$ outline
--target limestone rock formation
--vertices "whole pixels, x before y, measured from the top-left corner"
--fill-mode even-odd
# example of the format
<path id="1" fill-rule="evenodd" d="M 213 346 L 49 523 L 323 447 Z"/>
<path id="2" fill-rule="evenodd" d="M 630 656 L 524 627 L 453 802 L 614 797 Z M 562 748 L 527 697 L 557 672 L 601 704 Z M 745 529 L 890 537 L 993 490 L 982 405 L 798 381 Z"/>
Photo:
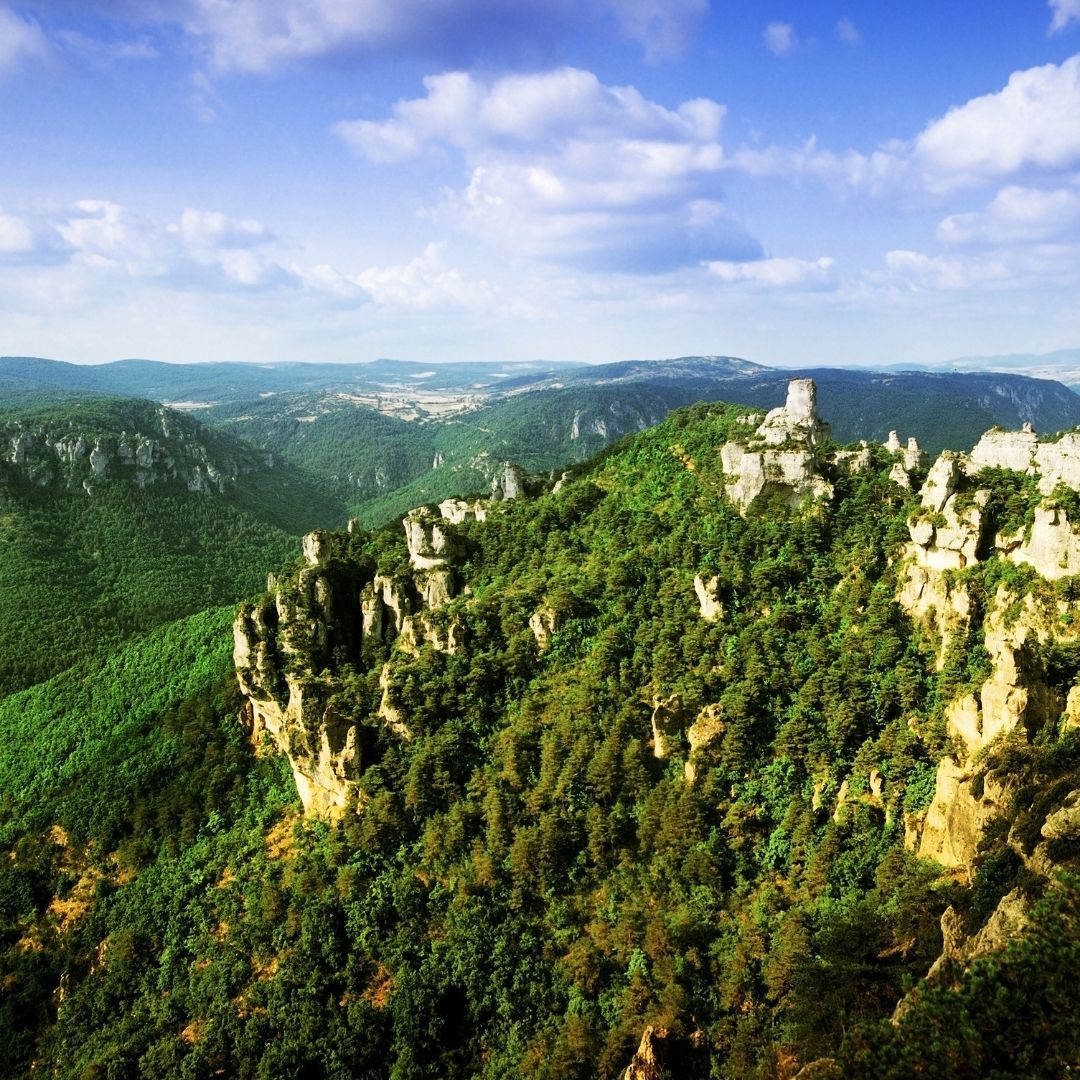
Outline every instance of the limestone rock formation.
<path id="1" fill-rule="evenodd" d="M 459 553 L 459 547 L 451 531 L 446 527 L 445 519 L 424 508 L 419 508 L 408 513 L 403 520 L 410 561 L 416 570 L 426 570 L 445 567 L 453 561 Z"/>
<path id="2" fill-rule="evenodd" d="M 443 608 L 457 595 L 455 564 L 464 550 L 447 521 L 421 509 L 403 518 L 412 571 L 396 578 L 365 572 L 348 562 L 334 562 L 334 537 L 320 530 L 303 537 L 303 566 L 292 582 L 267 581 L 273 595 L 258 604 L 242 607 L 234 623 L 234 663 L 241 690 L 247 700 L 247 722 L 254 738 L 266 733 L 289 758 L 298 791 L 308 814 L 335 817 L 356 806 L 359 780 L 381 725 L 400 738 L 410 738 L 409 722 L 393 696 L 394 655 L 415 655 L 425 646 L 452 653 L 460 646 L 465 631 L 455 616 L 444 618 Z M 356 708 L 340 678 L 339 665 L 345 661 L 359 670 L 387 655 L 380 672 L 381 700 L 372 717 L 356 719 Z"/>
<path id="3" fill-rule="evenodd" d="M 871 465 L 871 454 L 868 444 L 863 440 L 860 444 L 860 449 L 849 451 L 839 451 L 834 454 L 833 461 L 837 471 L 843 474 L 853 475 L 867 470 Z"/>
<path id="4" fill-rule="evenodd" d="M 479 499 L 471 501 L 460 499 L 448 499 L 439 503 L 438 507 L 441 515 L 444 519 L 452 524 L 460 524 L 470 520 L 483 521 L 487 519 L 487 506 L 485 502 Z"/>
<path id="5" fill-rule="evenodd" d="M 166 408 L 139 402 L 128 406 L 125 414 L 118 409 L 117 424 L 131 424 L 136 430 L 119 430 L 102 434 L 76 429 L 77 419 L 21 419 L 0 425 L 0 467 L 8 465 L 32 483 L 43 487 L 57 484 L 92 495 L 101 485 L 123 480 L 141 489 L 162 484 L 179 484 L 196 493 L 222 494 L 253 468 L 267 464 L 270 455 L 251 449 L 241 456 L 215 442 L 191 420 L 172 414 Z"/>
<path id="6" fill-rule="evenodd" d="M 1075 487 L 1080 481 L 1080 436 L 1071 435 L 1043 444 L 1027 425 L 1021 432 L 989 431 L 982 437 L 969 456 L 946 451 L 934 463 L 919 494 L 920 508 L 908 521 L 910 540 L 901 554 L 898 601 L 938 644 L 938 668 L 943 666 L 958 637 L 977 631 L 987 675 L 974 684 L 967 682 L 943 710 L 954 753 L 939 762 L 933 800 L 923 815 L 905 816 L 905 843 L 919 854 L 936 860 L 958 878 L 971 880 L 985 836 L 1015 815 L 1021 781 L 1002 768 L 987 768 L 986 755 L 1000 739 L 1029 740 L 1041 732 L 1080 722 L 1080 684 L 1065 692 L 1047 670 L 1051 646 L 1069 645 L 1078 640 L 1067 601 L 1052 590 L 1020 590 L 1006 579 L 976 603 L 961 573 L 991 556 L 1032 567 L 1047 582 L 1080 573 L 1080 543 L 1058 491 L 1060 483 Z M 959 915 L 950 909 L 942 920 L 945 947 L 931 974 L 944 979 L 953 968 L 1002 945 L 1024 925 L 1030 898 L 1016 890 L 1006 895 L 983 925 L 967 932 Z M 1054 844 L 1080 838 L 1080 792 L 1046 809 L 1040 832 L 1013 822 L 1006 841 L 1036 885 L 1054 875 Z M 1039 478 L 1028 505 L 1026 523 L 1008 532 L 991 519 L 993 478 L 984 475 L 991 468 Z"/>
<path id="7" fill-rule="evenodd" d="M 965 932 L 963 917 L 951 906 L 942 914 L 941 925 L 943 940 L 943 950 L 926 977 L 932 982 L 950 983 L 953 972 L 971 963 L 974 959 L 1003 949 L 1013 937 L 1017 936 L 1028 924 L 1031 902 L 1022 889 L 1015 888 L 1002 897 L 981 928 L 973 936 Z"/>
<path id="8" fill-rule="evenodd" d="M 637 1051 L 623 1075 L 623 1080 L 664 1080 L 665 1076 L 669 1075 L 666 1066 L 666 1056 L 664 1044 L 668 1038 L 668 1031 L 664 1028 L 658 1028 L 650 1025 L 645 1029 Z"/>
<path id="9" fill-rule="evenodd" d="M 984 434 L 971 452 L 971 465 L 973 473 L 989 467 L 1006 469 L 1021 472 L 1031 472 L 1035 470 L 1035 459 L 1038 448 L 1038 439 L 1030 425 L 1025 425 L 1024 430 L 1015 432 L 993 429 Z"/>
<path id="10" fill-rule="evenodd" d="M 529 478 L 523 469 L 515 463 L 507 461 L 503 463 L 493 477 L 491 484 L 491 497 L 494 502 L 503 501 L 522 497 L 528 493 L 529 486 Z"/>
<path id="11" fill-rule="evenodd" d="M 722 736 L 725 728 L 722 710 L 719 704 L 710 704 L 701 709 L 686 732 L 686 736 L 689 747 L 689 753 L 684 768 L 684 775 L 687 781 L 693 783 L 697 776 L 697 771 L 703 760 Z"/>
<path id="12" fill-rule="evenodd" d="M 721 461 L 728 496 L 742 512 L 765 491 L 778 492 L 794 505 L 806 500 L 831 497 L 833 486 L 822 476 L 819 448 L 829 435 L 828 425 L 821 421 L 816 408 L 816 387 L 811 379 L 798 379 L 790 381 L 785 405 L 769 412 L 747 445 L 731 440 L 721 448 Z"/>
<path id="13" fill-rule="evenodd" d="M 707 621 L 713 622 L 722 617 L 724 609 L 723 604 L 719 597 L 719 578 L 715 575 L 706 580 L 700 575 L 696 575 L 693 584 L 698 599 L 701 616 Z"/>
<path id="14" fill-rule="evenodd" d="M 555 631 L 558 621 L 558 615 L 554 609 L 545 604 L 538 608 L 529 618 L 529 627 L 532 632 L 538 648 L 540 652 L 544 652 L 550 646 L 551 638 Z"/>
<path id="15" fill-rule="evenodd" d="M 897 463 L 903 472 L 908 473 L 924 468 L 927 463 L 927 455 L 919 446 L 917 439 L 913 436 L 907 439 L 906 444 L 902 444 L 896 431 L 894 430 L 889 432 L 888 438 L 883 445 L 889 453 L 899 455 L 900 459 Z"/>
<path id="16" fill-rule="evenodd" d="M 685 712 L 682 699 L 676 695 L 662 700 L 654 700 L 651 721 L 654 757 L 661 760 L 666 759 L 678 744 L 682 734 Z"/>
<path id="17" fill-rule="evenodd" d="M 788 385 L 785 405 L 771 410 L 757 430 L 757 437 L 770 446 L 776 446 L 795 441 L 816 447 L 829 438 L 829 427 L 820 418 L 817 411 L 817 398 L 816 385 L 812 379 L 792 379 Z"/>
<path id="18" fill-rule="evenodd" d="M 709 1074 L 710 1055 L 707 1036 L 702 1030 L 694 1031 L 687 1035 L 680 1035 L 661 1026 L 650 1025 L 645 1028 L 637 1050 L 629 1066 L 619 1075 L 624 1080 L 668 1080 L 703 1077 Z"/>
<path id="19" fill-rule="evenodd" d="M 1080 574 L 1080 538 L 1062 507 L 1045 504 L 1034 508 L 1034 519 L 1029 529 L 1007 537 L 998 536 L 998 547 L 1014 562 L 1030 565 L 1043 577 L 1049 580 Z"/>

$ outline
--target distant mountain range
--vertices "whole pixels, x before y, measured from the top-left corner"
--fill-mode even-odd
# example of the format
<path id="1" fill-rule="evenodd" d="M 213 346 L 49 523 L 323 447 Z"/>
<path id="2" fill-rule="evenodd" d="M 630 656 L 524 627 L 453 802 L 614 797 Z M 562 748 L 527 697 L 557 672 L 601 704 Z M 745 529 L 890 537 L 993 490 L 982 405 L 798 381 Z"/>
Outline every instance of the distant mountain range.
<path id="1" fill-rule="evenodd" d="M 817 381 L 822 411 L 831 417 L 838 441 L 883 441 L 891 430 L 916 438 L 931 455 L 946 447 L 969 447 L 990 426 L 1018 427 L 1027 421 L 1046 433 L 1080 425 L 1080 398 L 1060 382 L 1007 372 L 916 371 L 770 368 L 734 356 L 690 356 L 658 361 L 628 361 L 608 364 L 480 363 L 428 364 L 389 360 L 350 364 L 169 364 L 137 359 L 99 365 L 75 365 L 36 358 L 0 358 L 0 392 L 12 405 L 104 394 L 149 398 L 184 412 L 304 471 L 321 491 L 370 524 L 379 524 L 417 505 L 451 496 L 485 492 L 507 460 L 537 473 L 584 461 L 615 440 L 658 423 L 673 409 L 702 401 L 728 400 L 766 410 L 781 403 L 790 377 L 811 376 Z"/>
<path id="2" fill-rule="evenodd" d="M 1074 388 L 1080 387 L 1080 348 L 1068 348 L 1045 353 L 1021 353 L 966 356 L 919 366 L 935 370 L 945 369 L 958 372 L 1020 372 L 1034 377 L 1058 380 Z M 910 370 L 912 365 L 893 365 L 893 370 Z"/>

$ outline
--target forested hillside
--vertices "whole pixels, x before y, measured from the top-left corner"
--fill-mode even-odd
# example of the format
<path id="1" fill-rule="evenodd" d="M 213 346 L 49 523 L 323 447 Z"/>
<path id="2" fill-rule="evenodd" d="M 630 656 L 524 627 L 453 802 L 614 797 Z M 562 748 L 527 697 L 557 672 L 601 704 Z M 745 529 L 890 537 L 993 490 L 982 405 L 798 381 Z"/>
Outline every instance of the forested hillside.
<path id="1" fill-rule="evenodd" d="M 299 535 L 312 526 L 342 523 L 345 507 L 323 494 L 296 468 L 153 403 L 123 399 L 90 399 L 0 411 L 0 526 L 5 558 L 0 569 L 0 692 L 30 685 L 135 634 L 210 606 L 236 601 L 261 587 L 267 573 L 297 549 Z"/>
<path id="2" fill-rule="evenodd" d="M 106 1076 L 394 1077 L 621 1077 L 640 1047 L 676 1077 L 876 1076 L 1062 1076 L 1077 1060 L 1075 963 L 1080 890 L 1070 796 L 1080 785 L 1080 747 L 1063 698 L 1080 673 L 1070 631 L 1074 578 L 1049 582 L 989 548 L 945 583 L 967 591 L 969 619 L 949 632 L 899 603 L 913 536 L 947 532 L 979 507 L 991 536 L 1041 512 L 1035 487 L 1001 473 L 952 482 L 941 511 L 924 509 L 932 484 L 880 447 L 846 455 L 817 440 L 805 451 L 823 487 L 806 500 L 784 484 L 762 488 L 742 515 L 731 497 L 730 444 L 755 445 L 745 406 L 699 406 L 623 443 L 539 498 L 426 511 L 380 530 L 313 535 L 270 595 L 240 612 L 236 652 L 250 700 L 242 708 L 227 663 L 226 615 L 203 614 L 0 704 L 0 729 L 19 733 L 0 758 L 4 792 L 5 1075 Z M 985 749 L 965 782 L 1005 799 L 968 861 L 948 874 L 918 851 L 949 754 L 963 761 L 952 704 L 985 683 L 1002 647 L 982 638 L 999 600 L 1025 626 L 1027 594 L 1041 598 L 1054 625 L 1024 655 L 1026 686 L 1042 710 Z M 278 734 L 298 775 L 317 762 L 341 766 L 314 778 L 344 795 L 335 814 L 303 817 Z M 975 938 L 1004 912 L 1022 908 L 1025 930 L 979 958 Z M 259 732 L 278 706 L 307 727 Z M 244 743 L 239 714 L 264 748 L 256 754 Z"/>

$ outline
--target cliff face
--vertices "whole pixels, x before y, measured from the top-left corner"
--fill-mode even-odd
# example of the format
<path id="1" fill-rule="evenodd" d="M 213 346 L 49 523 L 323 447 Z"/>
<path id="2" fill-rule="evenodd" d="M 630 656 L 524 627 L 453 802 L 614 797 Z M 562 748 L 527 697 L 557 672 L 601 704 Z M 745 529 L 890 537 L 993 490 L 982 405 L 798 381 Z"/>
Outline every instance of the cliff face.
<path id="1" fill-rule="evenodd" d="M 175 482 L 194 492 L 222 494 L 244 475 L 273 462 L 270 454 L 254 451 L 240 453 L 217 444 L 211 435 L 188 418 L 148 402 L 136 402 L 106 407 L 104 417 L 92 414 L 84 418 L 74 406 L 65 415 L 22 418 L 0 424 L 0 463 L 12 474 L 40 487 L 58 485 L 92 494 L 95 489 L 114 481 L 128 482 L 139 488 Z"/>
<path id="2" fill-rule="evenodd" d="M 254 739 L 266 733 L 289 758 L 300 797 L 307 813 L 334 817 L 357 807 L 357 783 L 374 747 L 376 726 L 383 725 L 401 739 L 412 737 L 407 720 L 395 703 L 392 681 L 395 654 L 415 654 L 424 643 L 452 653 L 459 645 L 460 626 L 431 616 L 458 594 L 457 568 L 465 551 L 450 522 L 486 513 L 483 505 L 448 501 L 440 514 L 424 509 L 411 512 L 403 521 L 410 562 L 408 573 L 389 578 L 337 557 L 334 538 L 323 532 L 308 533 L 303 542 L 303 567 L 286 584 L 271 580 L 272 594 L 260 603 L 240 608 L 234 624 L 234 661 L 240 686 L 247 700 L 247 720 Z M 341 673 L 345 661 L 353 672 L 379 668 L 382 698 L 374 716 L 366 715 Z"/>
<path id="3" fill-rule="evenodd" d="M 762 419 L 758 414 L 740 418 L 748 427 L 757 426 L 747 438 L 729 440 L 720 450 L 728 497 L 743 513 L 762 495 L 778 496 L 792 506 L 833 497 L 835 482 L 840 476 L 866 470 L 871 464 L 870 448 L 864 440 L 858 450 L 827 450 L 827 444 L 831 436 L 830 427 L 818 415 L 816 386 L 812 379 L 793 379 L 789 384 L 785 405 L 772 410 Z M 910 474 L 924 468 L 925 456 L 913 437 L 902 447 L 894 431 L 884 447 L 896 457 L 891 478 L 899 487 L 910 488 Z"/>
<path id="4" fill-rule="evenodd" d="M 1041 832 L 1031 828 L 1033 777 L 1030 768 L 1010 767 L 1007 746 L 1022 748 L 1050 740 L 1077 723 L 1080 688 L 1061 684 L 1053 659 L 1080 639 L 1070 598 L 1050 583 L 1080 573 L 1080 540 L 1062 504 L 1062 488 L 1080 484 L 1074 435 L 1044 445 L 1027 425 L 1021 432 L 988 431 L 969 455 L 944 452 L 933 465 L 919 494 L 919 508 L 908 521 L 910 540 L 901 554 L 899 602 L 937 645 L 937 670 L 956 666 L 982 649 L 981 662 L 943 706 L 945 729 L 952 749 L 938 765 L 933 800 L 925 812 L 907 820 L 907 842 L 918 854 L 936 860 L 962 880 L 973 880 L 985 858 L 992 835 L 1008 834 L 1002 853 L 1024 865 L 1027 887 L 1010 890 L 979 926 L 969 924 L 951 907 L 942 918 L 945 949 L 931 976 L 945 979 L 953 968 L 1002 945 L 1026 923 L 1026 913 L 1068 852 L 1056 840 L 1059 820 L 1065 833 L 1079 835 L 1072 808 L 1080 796 L 1066 788 L 1038 804 Z M 1023 522 L 1002 522 L 1002 500 L 995 501 L 994 474 L 995 469 L 1021 503 Z M 1031 568 L 1035 576 L 1008 571 L 1008 566 Z"/>

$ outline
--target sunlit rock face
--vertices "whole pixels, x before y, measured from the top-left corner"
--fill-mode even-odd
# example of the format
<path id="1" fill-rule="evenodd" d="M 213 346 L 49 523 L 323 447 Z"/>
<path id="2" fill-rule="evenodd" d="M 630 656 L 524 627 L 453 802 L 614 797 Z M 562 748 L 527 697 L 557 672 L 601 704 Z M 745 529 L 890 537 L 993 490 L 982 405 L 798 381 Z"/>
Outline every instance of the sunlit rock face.
<path id="1" fill-rule="evenodd" d="M 938 663 L 941 667 L 956 636 L 969 634 L 975 608 L 966 583 L 955 574 L 993 556 L 1032 568 L 1048 582 L 1080 573 L 1080 542 L 1065 509 L 1051 493 L 1080 483 L 1080 441 L 1068 434 L 1056 442 L 1041 443 L 1028 425 L 1021 432 L 988 431 L 969 455 L 945 451 L 933 465 L 919 493 L 920 508 L 908 522 L 910 541 L 901 553 L 898 601 L 939 642 Z M 1048 643 L 1072 643 L 1077 637 L 1068 603 L 1051 591 L 1019 594 L 1003 582 L 982 604 L 979 631 L 989 675 L 945 705 L 946 728 L 956 752 L 940 763 L 934 799 L 921 824 L 909 833 L 909 845 L 924 855 L 965 873 L 970 869 L 987 824 L 1006 810 L 1011 794 L 1007 778 L 982 771 L 979 764 L 986 750 L 1002 736 L 1015 735 L 1028 739 L 1059 723 L 1067 726 L 1074 711 L 1080 715 L 1080 686 L 1065 695 L 1051 686 L 1043 659 Z M 1014 532 L 993 534 L 986 516 L 990 492 L 982 475 L 991 468 L 1037 477 L 1041 500 L 1029 510 L 1027 522 Z"/>
<path id="2" fill-rule="evenodd" d="M 465 548 L 450 522 L 475 519 L 487 511 L 480 503 L 462 505 L 452 500 L 443 517 L 423 508 L 409 513 L 403 520 L 411 570 L 398 577 L 363 572 L 347 561 L 334 560 L 334 537 L 321 531 L 310 533 L 302 541 L 302 568 L 290 581 L 269 580 L 270 596 L 258 604 L 241 607 L 234 624 L 234 662 L 252 736 L 260 740 L 264 733 L 288 756 L 299 795 L 308 814 L 334 818 L 356 807 L 360 780 L 380 724 L 404 740 L 411 737 L 407 716 L 395 701 L 393 675 L 396 655 L 416 655 L 423 646 L 454 653 L 464 640 L 463 624 L 454 616 L 446 620 L 434 614 L 458 596 L 458 567 Z M 357 717 L 355 706 L 343 705 L 342 663 L 358 671 L 386 654 L 380 672 L 381 699 L 371 718 Z"/>
<path id="3" fill-rule="evenodd" d="M 769 412 L 747 444 L 729 441 L 721 448 L 721 460 L 728 498 L 743 512 L 764 492 L 776 493 L 794 506 L 810 499 L 831 498 L 834 489 L 823 475 L 818 449 L 829 436 L 829 428 L 817 414 L 815 383 L 808 378 L 790 381 L 785 405 Z"/>
<path id="4" fill-rule="evenodd" d="M 22 419 L 0 425 L 0 461 L 15 467 L 27 480 L 41 487 L 60 486 L 92 495 L 107 485 L 119 482 L 145 489 L 160 485 L 180 484 L 192 492 L 223 495 L 243 475 L 264 464 L 270 456 L 254 450 L 238 456 L 206 440 L 206 434 L 183 422 L 164 408 L 146 406 L 124 420 L 139 429 L 96 434 L 71 430 L 74 420 L 36 422 Z"/>
<path id="5" fill-rule="evenodd" d="M 815 448 L 829 437 L 829 426 L 822 421 L 817 410 L 817 394 L 816 385 L 812 379 L 794 379 L 789 382 L 785 405 L 772 410 L 766 416 L 756 433 L 757 437 L 768 445 L 781 445 L 790 441 L 796 441 Z"/>

